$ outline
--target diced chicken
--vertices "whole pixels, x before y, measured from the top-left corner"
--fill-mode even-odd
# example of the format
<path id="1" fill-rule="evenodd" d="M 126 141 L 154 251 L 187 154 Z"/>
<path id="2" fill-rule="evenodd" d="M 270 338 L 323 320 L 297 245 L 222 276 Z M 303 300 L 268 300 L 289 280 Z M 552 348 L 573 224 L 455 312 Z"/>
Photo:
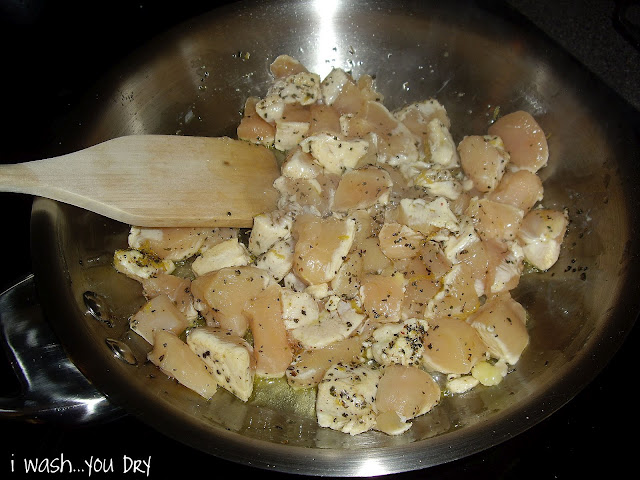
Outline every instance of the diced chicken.
<path id="1" fill-rule="evenodd" d="M 314 178 L 309 179 L 303 178 L 294 179 L 282 176 L 278 178 L 274 181 L 274 186 L 280 195 L 277 207 L 281 210 L 286 210 L 295 215 L 305 213 L 309 213 L 318 216 L 326 216 L 331 214 L 331 205 L 333 201 L 333 197 L 338 184 L 340 176 L 335 174 L 326 174 L 324 173 Z"/>
<path id="2" fill-rule="evenodd" d="M 148 360 L 158 367 L 164 374 L 176 380 L 181 384 L 197 393 L 206 399 L 210 399 L 217 392 L 217 381 L 201 358 L 192 351 L 189 346 L 175 335 L 167 331 L 160 330 L 155 332 L 154 337 L 153 348 L 147 355 Z"/>
<path id="3" fill-rule="evenodd" d="M 313 296 L 306 292 L 295 292 L 286 288 L 281 290 L 282 311 L 282 315 L 284 322 L 285 328 L 291 329 L 306 325 L 312 324 L 317 321 L 319 314 L 318 302 Z"/>
<path id="4" fill-rule="evenodd" d="M 463 188 L 461 183 L 452 172 L 451 170 L 442 168 L 427 168 L 423 169 L 417 169 L 416 173 L 410 175 L 414 185 L 424 188 L 428 194 L 437 197 L 444 197 L 450 200 L 454 200 L 458 199 L 462 192 Z"/>
<path id="5" fill-rule="evenodd" d="M 366 138 L 371 139 L 376 149 L 378 162 L 396 166 L 409 163 L 413 163 L 419 160 L 419 154 L 413 135 L 406 126 L 395 118 L 384 105 L 375 101 L 367 101 L 357 113 L 350 115 L 342 115 L 341 120 L 341 126 L 343 134 L 349 137 Z"/>
<path id="6" fill-rule="evenodd" d="M 421 254 L 417 257 L 394 262 L 394 267 L 398 273 L 403 275 L 405 282 L 404 297 L 401 309 L 401 318 L 406 319 L 423 316 L 428 302 L 437 294 L 440 289 L 440 285 L 436 277 L 426 265 Z"/>
<path id="7" fill-rule="evenodd" d="M 345 298 L 353 298 L 358 295 L 361 283 L 361 279 L 363 272 L 363 258 L 359 251 L 351 251 L 346 257 L 339 269 L 337 275 L 330 281 L 330 287 L 335 294 Z"/>
<path id="8" fill-rule="evenodd" d="M 349 74 L 347 74 L 343 69 L 334 68 L 325 78 L 322 82 L 321 86 L 324 103 L 331 106 L 340 95 L 347 84 L 355 85 L 355 83 Z"/>
<path id="9" fill-rule="evenodd" d="M 475 188 L 479 191 L 484 193 L 492 191 L 497 187 L 505 173 L 507 165 L 509 161 L 509 156 L 504 149 L 502 141 L 499 137 L 487 135 L 483 136 L 475 135 L 464 137 L 458 146 L 458 149 L 462 168 L 466 174 L 473 182 Z"/>
<path id="10" fill-rule="evenodd" d="M 443 168 L 454 168 L 460 165 L 460 160 L 455 144 L 446 124 L 438 118 L 433 118 L 427 125 L 427 143 L 425 146 L 425 153 L 428 161 L 437 165 Z"/>
<path id="11" fill-rule="evenodd" d="M 293 234 L 296 239 L 293 270 L 296 275 L 310 285 L 330 282 L 337 274 L 344 259 L 351 249 L 355 231 L 355 221 L 351 219 L 338 219 L 333 217 L 321 218 L 310 215 L 301 215 L 296 218 L 293 228 Z"/>
<path id="12" fill-rule="evenodd" d="M 432 98 L 421 102 L 417 102 L 404 107 L 398 111 L 394 112 L 394 116 L 408 127 L 415 136 L 422 137 L 425 135 L 427 125 L 435 118 L 439 119 L 447 128 L 450 128 L 451 123 L 445 108 L 442 104 L 435 99 Z"/>
<path id="13" fill-rule="evenodd" d="M 388 203 L 391 189 L 393 185 L 392 181 L 388 173 L 383 169 L 373 166 L 368 166 L 354 170 L 348 171 L 342 176 L 334 197 L 333 209 L 338 212 L 347 212 L 353 210 L 369 208 L 377 203 L 384 204 Z"/>
<path id="14" fill-rule="evenodd" d="M 180 312 L 167 295 L 158 295 L 150 300 L 135 314 L 131 318 L 129 322 L 131 329 L 143 338 L 149 343 L 153 345 L 154 341 L 154 333 L 161 330 L 168 331 L 177 335 L 183 332 L 187 327 L 189 323 L 185 315 Z"/>
<path id="15" fill-rule="evenodd" d="M 272 63 L 270 66 L 271 73 L 277 78 L 285 78 L 292 75 L 308 71 L 306 67 L 298 60 L 288 55 L 279 55 Z"/>
<path id="16" fill-rule="evenodd" d="M 434 320 L 429 320 L 429 328 L 423 340 L 425 345 L 423 356 L 424 365 L 429 370 L 449 374 L 465 375 L 470 373 L 473 366 L 484 358 L 487 348 L 475 329 L 463 320 L 455 318 L 441 318 Z"/>
<path id="17" fill-rule="evenodd" d="M 240 140 L 244 140 L 253 143 L 269 147 L 274 146 L 276 130 L 274 125 L 269 123 L 259 116 L 256 110 L 256 106 L 260 99 L 253 97 L 249 97 L 245 103 L 243 117 L 237 129 L 237 135 Z"/>
<path id="18" fill-rule="evenodd" d="M 376 408 L 378 412 L 375 429 L 391 435 L 399 435 L 410 428 L 409 420 L 413 419 L 430 411 L 440 402 L 441 394 L 440 388 L 431 375 L 418 367 L 412 366 L 391 365 L 384 368 L 382 377 L 379 382 L 376 394 Z"/>
<path id="19" fill-rule="evenodd" d="M 287 151 L 297 146 L 305 137 L 310 127 L 310 123 L 306 122 L 286 121 L 282 119 L 276 121 L 276 129 L 274 143 L 275 148 L 281 151 Z"/>
<path id="20" fill-rule="evenodd" d="M 386 257 L 390 259 L 404 259 L 414 257 L 418 255 L 426 240 L 424 235 L 403 224 L 397 223 L 385 223 L 382 227 L 378 235 L 379 244 L 380 248 Z"/>
<path id="21" fill-rule="evenodd" d="M 367 366 L 335 365 L 327 371 L 323 379 L 318 386 L 316 405 L 316 411 L 318 423 L 321 427 L 326 427 L 353 435 L 365 432 L 373 428 L 376 424 L 376 418 L 375 401 L 378 383 L 381 377 L 381 371 Z"/>
<path id="22" fill-rule="evenodd" d="M 413 229 L 418 231 L 426 235 L 431 235 L 441 229 L 446 229 L 452 232 L 457 232 L 459 229 L 458 220 L 451 210 L 448 201 L 443 197 L 439 197 L 430 202 L 421 198 L 416 199 L 404 198 L 400 201 L 399 221 Z"/>
<path id="23" fill-rule="evenodd" d="M 298 179 L 302 178 L 307 179 L 314 179 L 322 173 L 322 168 L 319 164 L 315 162 L 312 156 L 298 148 L 291 151 L 283 163 L 282 168 L 282 175 L 294 179 Z"/>
<path id="24" fill-rule="evenodd" d="M 315 135 L 321 133 L 325 133 L 333 135 L 341 135 L 340 114 L 336 109 L 324 104 L 314 104 L 309 107 L 311 118 L 310 127 L 308 133 L 309 136 Z"/>
<path id="25" fill-rule="evenodd" d="M 367 152 L 369 148 L 369 144 L 366 140 L 358 139 L 348 140 L 326 133 L 320 133 L 306 138 L 300 144 L 303 152 L 310 153 L 313 157 L 328 173 L 339 174 L 356 167 L 359 161 Z"/>
<path id="26" fill-rule="evenodd" d="M 317 74 L 306 72 L 299 72 L 283 78 L 277 79 L 275 83 L 271 86 L 265 98 L 256 103 L 256 110 L 262 119 L 270 123 L 276 122 L 282 119 L 286 105 L 290 104 L 311 105 L 321 98 L 320 79 Z"/>
<path id="27" fill-rule="evenodd" d="M 483 243 L 487 257 L 487 263 L 485 287 L 486 294 L 494 294 L 514 289 L 518 284 L 524 269 L 524 253 L 522 247 L 516 242 L 498 242 L 489 240 Z"/>
<path id="28" fill-rule="evenodd" d="M 136 250 L 117 250 L 114 254 L 114 266 L 117 271 L 131 278 L 141 282 L 146 279 L 163 274 L 169 274 L 173 272 L 175 268 L 174 262 L 170 260 L 159 260 Z"/>
<path id="29" fill-rule="evenodd" d="M 522 249 L 527 262 L 540 270 L 545 271 L 552 267 L 557 261 L 559 257 L 561 245 L 568 225 L 568 220 L 566 214 L 557 210 L 545 209 L 534 209 L 525 216 L 523 220 L 517 235 L 518 239 L 523 245 Z"/>
<path id="30" fill-rule="evenodd" d="M 290 337 L 301 344 L 305 348 L 323 348 L 330 344 L 347 338 L 355 332 L 363 323 L 366 317 L 364 314 L 360 313 L 359 308 L 355 307 L 349 302 L 339 300 L 337 308 L 330 310 L 324 309 L 320 310 L 316 320 L 294 328 L 289 331 Z"/>
<path id="31" fill-rule="evenodd" d="M 371 319 L 381 323 L 396 322 L 400 320 L 404 296 L 404 279 L 402 275 L 396 274 L 390 276 L 384 275 L 367 274 L 363 277 L 360 289 L 360 297 L 362 300 L 364 310 Z"/>
<path id="32" fill-rule="evenodd" d="M 488 134 L 499 136 L 503 141 L 505 150 L 509 153 L 511 162 L 511 169 L 525 169 L 534 173 L 547 164 L 549 155 L 546 135 L 536 120 L 528 112 L 516 111 L 500 118 L 488 128 Z"/>
<path id="33" fill-rule="evenodd" d="M 425 316 L 428 320 L 445 317 L 449 318 L 451 317 L 464 318 L 475 311 L 480 306 L 480 301 L 470 267 L 462 262 L 454 265 L 450 271 L 442 279 L 442 284 L 441 289 L 427 305 Z"/>
<path id="34" fill-rule="evenodd" d="M 161 259 L 175 261 L 179 261 L 184 260 L 194 255 L 199 251 L 206 239 L 211 233 L 212 229 L 206 228 L 191 228 L 187 227 L 165 228 L 151 228 L 131 227 L 130 233 L 128 237 L 129 246 L 134 249 Z"/>
<path id="35" fill-rule="evenodd" d="M 291 270 L 293 265 L 294 251 L 294 245 L 293 238 L 289 238 L 276 242 L 269 250 L 258 257 L 255 262 L 256 266 L 268 272 L 273 279 L 278 282 L 282 280 Z"/>
<path id="36" fill-rule="evenodd" d="M 271 284 L 248 303 L 245 311 L 248 316 L 253 339 L 253 352 L 256 363 L 256 375 L 269 378 L 275 378 L 282 377 L 293 359 L 293 351 L 289 343 L 283 317 L 283 311 L 281 299 L 281 287 L 276 284 Z"/>
<path id="37" fill-rule="evenodd" d="M 248 265 L 251 261 L 251 257 L 246 247 L 235 238 L 220 243 L 208 249 L 196 258 L 192 263 L 192 270 L 198 276 L 224 268 L 242 266 Z"/>
<path id="38" fill-rule="evenodd" d="M 379 244 L 379 239 L 375 237 L 370 237 L 360 242 L 358 248 L 359 254 L 362 259 L 362 270 L 363 274 L 370 273 L 380 274 L 388 268 L 393 266 L 390 260 L 384 253 Z"/>
<path id="39" fill-rule="evenodd" d="M 471 202 L 467 210 L 467 214 L 472 220 L 476 230 L 481 239 L 486 240 L 492 239 L 502 241 L 510 241 L 515 240 L 524 216 L 524 211 L 511 205 L 497 202 L 484 198 L 474 198 Z"/>
<path id="40" fill-rule="evenodd" d="M 291 234 L 293 219 L 292 215 L 286 212 L 276 210 L 272 212 L 261 214 L 254 217 L 253 227 L 249 238 L 248 247 L 249 251 L 256 256 L 264 253 L 270 249 L 274 244 L 280 240 L 287 239 Z"/>
<path id="41" fill-rule="evenodd" d="M 142 280 L 143 292 L 146 298 L 150 299 L 164 293 L 185 316 L 189 321 L 193 321 L 198 317 L 198 313 L 193 304 L 193 298 L 191 294 L 191 280 L 168 274 L 160 274 L 154 277 Z"/>
<path id="42" fill-rule="evenodd" d="M 187 343 L 190 348 L 198 357 L 202 359 L 217 382 L 219 386 L 225 389 L 243 401 L 248 401 L 253 392 L 255 369 L 255 364 L 251 345 L 242 338 L 226 330 L 210 327 L 200 327 L 192 331 L 187 337 Z"/>
<path id="43" fill-rule="evenodd" d="M 353 363 L 363 363 L 365 359 L 365 348 L 363 344 L 370 332 L 365 326 L 365 332 L 331 343 L 324 347 L 304 350 L 296 357 L 289 367 L 286 373 L 288 384 L 295 388 L 308 388 L 317 386 L 320 382 L 329 368 L 340 364 L 345 365 Z"/>
<path id="44" fill-rule="evenodd" d="M 192 292 L 196 306 L 199 311 L 211 310 L 211 318 L 222 328 L 230 331 L 242 337 L 248 329 L 248 320 L 245 312 L 248 302 L 256 296 L 273 281 L 265 271 L 250 265 L 240 267 L 234 267 L 224 268 L 199 277 L 192 282 Z"/>
<path id="45" fill-rule="evenodd" d="M 487 195 L 487 198 L 494 201 L 508 204 L 527 212 L 531 210 L 537 202 L 542 200 L 544 191 L 541 179 L 538 175 L 527 170 L 520 170 L 513 172 L 507 171 L 498 185 L 494 190 Z"/>
<path id="46" fill-rule="evenodd" d="M 424 337 L 429 325 L 425 320 L 414 318 L 399 323 L 385 324 L 375 329 L 372 334 L 370 350 L 373 358 L 379 365 L 388 365 L 395 364 L 411 366 L 419 366 L 424 349 Z"/>
<path id="47" fill-rule="evenodd" d="M 526 326 L 526 310 L 506 292 L 490 298 L 468 321 L 477 332 L 487 346 L 490 352 L 495 358 L 502 359 L 512 365 L 516 364 L 529 341 L 529 336 Z"/>

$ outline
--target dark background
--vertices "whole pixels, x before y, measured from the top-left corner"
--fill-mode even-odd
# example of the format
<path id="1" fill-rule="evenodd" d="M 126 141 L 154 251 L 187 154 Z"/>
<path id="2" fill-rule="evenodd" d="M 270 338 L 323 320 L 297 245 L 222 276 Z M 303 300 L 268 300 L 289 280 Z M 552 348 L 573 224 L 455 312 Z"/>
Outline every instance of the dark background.
<path id="1" fill-rule="evenodd" d="M 0 0 L 0 59 L 2 138 L 0 145 L 0 161 L 10 163 L 41 158 L 42 153 L 64 150 L 62 125 L 96 80 L 132 51 L 172 26 L 226 2 L 186 0 L 177 2 Z M 577 478 L 584 475 L 592 476 L 601 466 L 612 475 L 630 475 L 625 467 L 634 468 L 637 453 L 638 399 L 634 390 L 637 378 L 638 325 L 618 353 L 589 386 L 563 408 L 538 425 L 503 444 L 457 462 L 421 471 L 392 476 L 399 479 L 426 478 Z M 156 478 L 169 473 L 219 475 L 224 467 L 232 466 L 235 474 L 256 474 L 270 478 L 286 476 L 236 465 L 195 451 L 165 437 L 130 416 L 106 424 L 77 428 L 0 421 L 0 435 L 7 444 L 0 453 L 0 478 L 11 478 L 10 458 L 57 456 L 62 452 L 68 458 L 80 461 L 88 455 L 119 458 L 124 454 L 140 458 L 152 457 L 151 476 Z M 616 21 L 617 8 L 628 2 L 625 18 L 638 35 L 640 12 L 639 3 L 608 0 L 510 0 L 506 1 L 574 56 L 636 109 L 640 109 L 640 55 L 637 38 L 620 28 Z M 0 193 L 3 224 L 0 247 L 3 257 L 0 290 L 6 289 L 31 271 L 29 244 L 30 197 Z M 1 367 L 0 394 L 11 392 L 17 387 L 6 364 Z"/>

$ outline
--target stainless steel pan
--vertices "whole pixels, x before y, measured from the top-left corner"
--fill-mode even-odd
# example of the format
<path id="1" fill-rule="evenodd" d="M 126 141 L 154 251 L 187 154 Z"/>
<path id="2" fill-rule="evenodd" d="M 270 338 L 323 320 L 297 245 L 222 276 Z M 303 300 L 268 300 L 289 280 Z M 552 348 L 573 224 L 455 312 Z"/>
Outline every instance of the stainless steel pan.
<path id="1" fill-rule="evenodd" d="M 236 3 L 191 21 L 142 49 L 102 83 L 102 101 L 91 105 L 94 120 L 77 144 L 78 149 L 119 135 L 153 133 L 196 135 L 233 135 L 246 96 L 263 94 L 270 80 L 267 66 L 278 54 L 289 53 L 323 76 L 334 66 L 350 69 L 356 76 L 373 73 L 390 109 L 435 95 L 447 108 L 452 119 L 454 137 L 483 132 L 496 113 L 524 109 L 535 115 L 548 134 L 551 158 L 543 174 L 546 205 L 568 209 L 571 221 L 562 256 L 551 272 L 524 276 L 516 295 L 532 314 L 531 344 L 514 371 L 499 388 L 479 389 L 460 397 L 446 398 L 434 412 L 417 420 L 409 433 L 395 438 L 373 432 L 353 437 L 317 427 L 314 418 L 291 404 L 274 409 L 259 399 L 245 404 L 221 391 L 209 403 L 160 375 L 145 359 L 148 346 L 128 330 L 127 318 L 142 304 L 139 286 L 111 269 L 111 252 L 126 244 L 127 226 L 46 199 L 35 200 L 32 215 L 34 269 L 42 303 L 70 359 L 113 405 L 121 406 L 167 435 L 213 455 L 264 468 L 315 475 L 358 476 L 414 470 L 454 460 L 493 446 L 531 427 L 564 405 L 600 371 L 617 349 L 636 319 L 640 298 L 637 284 L 638 222 L 631 208 L 638 203 L 639 138 L 625 120 L 626 106 L 555 45 L 499 9 L 470 2 L 286 1 Z"/>

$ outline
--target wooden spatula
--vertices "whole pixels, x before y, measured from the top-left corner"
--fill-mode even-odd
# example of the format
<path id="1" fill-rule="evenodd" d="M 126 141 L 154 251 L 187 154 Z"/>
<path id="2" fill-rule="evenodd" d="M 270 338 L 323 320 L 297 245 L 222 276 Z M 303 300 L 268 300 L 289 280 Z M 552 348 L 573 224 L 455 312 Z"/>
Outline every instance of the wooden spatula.
<path id="1" fill-rule="evenodd" d="M 274 154 L 266 148 L 225 137 L 217 138 L 159 135 L 136 135 L 116 138 L 80 151 L 52 158 L 17 164 L 0 166 L 0 191 L 30 194 L 49 198 L 80 207 L 131 225 L 150 227 L 207 226 L 251 227 L 255 215 L 275 209 L 278 195 L 272 183 L 280 174 Z"/>

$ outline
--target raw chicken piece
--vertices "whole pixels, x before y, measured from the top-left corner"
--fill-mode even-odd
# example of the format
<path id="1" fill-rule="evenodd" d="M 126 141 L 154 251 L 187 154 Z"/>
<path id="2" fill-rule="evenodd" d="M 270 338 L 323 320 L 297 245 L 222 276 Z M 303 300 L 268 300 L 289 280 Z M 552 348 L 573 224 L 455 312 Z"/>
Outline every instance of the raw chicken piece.
<path id="1" fill-rule="evenodd" d="M 206 364 L 190 349 L 188 345 L 171 332 L 159 330 L 154 333 L 153 349 L 147 355 L 148 360 L 160 368 L 160 370 L 168 376 L 175 379 L 181 384 L 194 391 L 206 399 L 210 399 L 217 392 L 217 382 Z"/>
<path id="2" fill-rule="evenodd" d="M 273 281 L 265 271 L 256 267 L 248 265 L 249 266 L 224 268 L 197 278 L 192 283 L 192 291 L 196 307 L 200 312 L 210 310 L 210 317 L 206 319 L 209 325 L 217 325 L 224 329 L 228 330 L 239 336 L 244 336 L 248 328 L 248 321 L 245 311 L 249 301 L 255 297 Z M 211 323 L 210 319 L 216 321 Z"/>
<path id="3" fill-rule="evenodd" d="M 381 323 L 396 322 L 400 320 L 401 312 L 404 299 L 404 279 L 402 275 L 396 274 L 390 276 L 384 275 L 368 274 L 363 277 L 360 289 L 360 296 L 362 300 L 364 310 L 371 319 Z"/>
<path id="4" fill-rule="evenodd" d="M 281 297 L 281 287 L 276 284 L 271 284 L 248 303 L 245 311 L 249 319 L 249 323 L 253 338 L 253 350 L 256 366 L 256 374 L 262 377 L 273 378 L 283 377 L 287 368 L 293 359 L 293 351 L 289 344 L 286 330 L 283 319 L 283 313 Z"/>
<path id="5" fill-rule="evenodd" d="M 444 276 L 441 281 L 441 290 L 429 302 L 425 311 L 425 317 L 428 320 L 446 317 L 450 317 L 465 318 L 477 309 L 480 304 L 480 300 L 475 285 L 475 280 L 471 274 L 471 267 L 463 263 L 458 263 L 453 266 L 449 273 Z"/>
<path id="6" fill-rule="evenodd" d="M 379 233 L 378 238 L 380 248 L 386 257 L 390 259 L 404 259 L 414 257 L 418 255 L 426 240 L 424 235 L 403 224 L 397 223 L 385 223 L 382 227 Z"/>
<path id="7" fill-rule="evenodd" d="M 528 213 L 524 218 L 518 234 L 518 239 L 522 244 L 523 253 L 527 261 L 535 267 L 543 271 L 547 270 L 553 266 L 559 258 L 561 245 L 568 225 L 568 219 L 564 212 L 548 209 L 535 209 Z"/>
<path id="8" fill-rule="evenodd" d="M 154 277 L 142 280 L 143 292 L 146 298 L 150 299 L 164 293 L 185 316 L 189 321 L 193 321 L 198 317 L 198 313 L 193 304 L 193 298 L 191 294 L 191 280 L 168 274 L 160 274 Z"/>
<path id="9" fill-rule="evenodd" d="M 543 198 L 543 187 L 541 179 L 538 175 L 527 170 L 518 170 L 513 172 L 507 171 L 498 185 L 493 191 L 488 194 L 486 198 L 497 202 L 509 204 L 526 212 L 530 211 L 533 206 Z"/>
<path id="10" fill-rule="evenodd" d="M 244 140 L 253 143 L 270 147 L 274 145 L 276 130 L 274 125 L 269 123 L 259 116 L 256 110 L 256 105 L 260 99 L 254 97 L 249 97 L 245 103 L 245 105 L 243 117 L 237 129 L 237 135 L 240 140 Z"/>
<path id="11" fill-rule="evenodd" d="M 155 332 L 162 330 L 168 331 L 177 335 L 183 332 L 187 327 L 189 323 L 186 317 L 180 312 L 167 295 L 158 295 L 150 300 L 135 314 L 130 318 L 130 328 L 148 342 L 153 345 Z"/>
<path id="12" fill-rule="evenodd" d="M 458 146 L 462 168 L 466 174 L 473 182 L 475 188 L 479 191 L 484 193 L 489 192 L 494 190 L 500 182 L 506 170 L 507 165 L 509 161 L 509 156 L 505 151 L 502 142 L 499 137 L 474 135 L 464 137 Z"/>
<path id="13" fill-rule="evenodd" d="M 253 391 L 255 368 L 251 345 L 242 338 L 225 330 L 209 327 L 201 327 L 192 331 L 187 337 L 187 344 L 196 355 L 202 359 L 217 382 L 219 386 L 227 390 L 243 401 L 248 401 Z"/>
<path id="14" fill-rule="evenodd" d="M 526 310 L 506 292 L 490 298 L 468 321 L 477 332 L 487 346 L 489 351 L 495 358 L 502 359 L 512 365 L 516 364 L 529 341 L 529 336 L 526 326 Z"/>
<path id="15" fill-rule="evenodd" d="M 375 429 L 391 435 L 398 435 L 409 429 L 411 425 L 410 420 L 428 412 L 440 402 L 441 394 L 440 388 L 431 375 L 418 367 L 395 365 L 391 365 L 384 368 L 382 377 L 379 382 L 376 394 L 376 408 L 378 412 Z"/>
<path id="16" fill-rule="evenodd" d="M 510 154 L 511 167 L 515 169 L 525 169 L 535 173 L 541 168 L 546 166 L 549 157 L 547 140 L 544 132 L 532 115 L 523 111 L 516 111 L 500 118 L 488 128 L 488 134 L 499 136 L 503 141 L 505 150 Z"/>
<path id="17" fill-rule="evenodd" d="M 209 228 L 193 228 L 187 227 L 165 228 L 151 228 L 131 227 L 130 233 L 128 239 L 129 246 L 132 248 L 161 259 L 175 261 L 181 261 L 194 255 L 199 251 L 206 239 L 211 233 L 213 229 Z"/>
<path id="18" fill-rule="evenodd" d="M 293 270 L 296 275 L 310 285 L 320 284 L 330 282 L 337 274 L 343 260 L 349 252 L 353 241 L 355 229 L 355 221 L 351 219 L 342 220 L 333 217 L 321 218 L 306 214 L 297 216 L 293 228 L 293 234 L 296 239 Z"/>
<path id="19" fill-rule="evenodd" d="M 318 423 L 321 427 L 326 427 L 353 435 L 365 432 L 373 428 L 376 423 L 375 401 L 378 383 L 381 377 L 381 371 L 367 366 L 358 366 L 338 364 L 329 369 L 318 386 L 316 405 L 316 411 Z"/>
<path id="20" fill-rule="evenodd" d="M 372 334 L 370 350 L 373 358 L 379 365 L 388 365 L 395 364 L 411 366 L 419 366 L 424 349 L 424 337 L 429 325 L 425 320 L 415 318 L 411 318 L 403 322 L 382 325 L 374 330 Z"/>
<path id="21" fill-rule="evenodd" d="M 272 63 L 270 66 L 271 73 L 277 78 L 285 78 L 291 75 L 308 71 L 304 65 L 296 59 L 288 55 L 279 55 Z"/>
<path id="22" fill-rule="evenodd" d="M 339 212 L 347 212 L 353 210 L 369 208 L 377 203 L 384 204 L 388 203 L 389 199 L 389 194 L 393 185 L 392 181 L 388 173 L 383 169 L 373 166 L 367 166 L 362 168 L 350 171 L 343 174 L 334 197 L 333 210 Z"/>
<path id="23" fill-rule="evenodd" d="M 511 205 L 497 202 L 484 198 L 473 198 L 466 213 L 472 220 L 476 230 L 482 240 L 487 240 L 491 239 L 501 241 L 510 241 L 515 240 L 522 221 L 524 216 L 524 211 Z"/>
<path id="24" fill-rule="evenodd" d="M 428 321 L 429 327 L 424 338 L 425 349 L 422 356 L 425 367 L 429 370 L 443 373 L 464 375 L 470 373 L 473 366 L 484 357 L 487 347 L 475 329 L 463 320 L 455 318 L 441 318 Z"/>
<path id="25" fill-rule="evenodd" d="M 210 248 L 195 258 L 192 264 L 192 269 L 195 275 L 200 276 L 218 270 L 222 268 L 242 266 L 248 265 L 251 261 L 251 257 L 246 247 L 235 238 L 220 243 Z"/>

